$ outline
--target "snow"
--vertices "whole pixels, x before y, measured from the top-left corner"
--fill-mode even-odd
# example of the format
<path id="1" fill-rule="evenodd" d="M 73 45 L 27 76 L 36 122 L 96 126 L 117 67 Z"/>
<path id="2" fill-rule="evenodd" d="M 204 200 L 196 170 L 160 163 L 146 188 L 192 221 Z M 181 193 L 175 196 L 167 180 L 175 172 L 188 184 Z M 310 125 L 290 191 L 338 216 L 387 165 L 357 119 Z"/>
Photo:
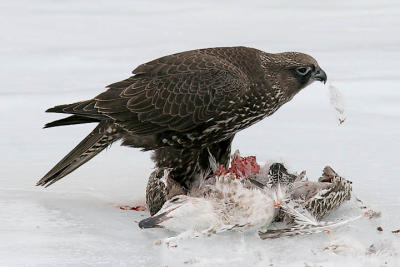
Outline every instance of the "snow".
<path id="1" fill-rule="evenodd" d="M 390 232 L 400 228 L 400 184 L 398 163 L 400 147 L 400 79 L 398 67 L 400 58 L 400 3 L 394 0 L 316 1 L 301 0 L 295 1 L 163 1 L 89 0 L 54 1 L 2 0 L 0 4 L 0 80 L 0 149 L 0 266 L 300 266 L 361 266 L 400 266 L 400 236 Z M 61 117 L 56 114 L 44 114 L 45 108 L 92 97 L 103 91 L 105 85 L 128 77 L 131 70 L 139 64 L 163 55 L 195 48 L 244 45 L 272 52 L 297 50 L 313 55 L 328 75 L 328 81 L 341 92 L 346 103 L 346 121 L 339 127 L 334 109 L 329 102 L 328 85 L 316 83 L 307 88 L 269 118 L 239 133 L 235 139 L 233 151 L 239 148 L 243 156 L 256 154 L 259 161 L 281 160 L 295 171 L 306 170 L 310 179 L 317 179 L 325 165 L 330 165 L 340 174 L 352 181 L 355 194 L 374 209 L 382 212 L 381 219 L 363 219 L 331 232 L 276 240 L 259 240 L 255 233 L 227 233 L 207 238 L 183 240 L 175 249 L 153 244 L 155 240 L 167 237 L 173 234 L 162 230 L 140 230 L 136 223 L 149 213 L 120 210 L 117 205 L 142 205 L 146 182 L 152 167 L 149 154 L 115 145 L 67 177 L 47 189 L 34 187 L 35 182 L 41 177 L 95 126 L 85 125 L 42 130 L 44 123 Z M 331 215 L 331 219 L 346 217 L 358 210 L 350 203 Z M 377 226 L 381 226 L 384 232 L 377 232 Z"/>

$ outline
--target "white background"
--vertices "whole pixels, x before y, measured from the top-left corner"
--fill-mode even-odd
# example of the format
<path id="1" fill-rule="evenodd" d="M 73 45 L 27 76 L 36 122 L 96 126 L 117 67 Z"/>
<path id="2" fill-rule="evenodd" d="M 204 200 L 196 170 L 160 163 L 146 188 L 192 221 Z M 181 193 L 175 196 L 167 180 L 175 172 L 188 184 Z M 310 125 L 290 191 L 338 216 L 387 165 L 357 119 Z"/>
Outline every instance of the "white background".
<path id="1" fill-rule="evenodd" d="M 400 228 L 400 179 L 399 175 L 400 127 L 400 5 L 398 1 L 311 1 L 307 0 L 283 1 L 104 1 L 2 0 L 0 7 L 0 266 L 206 266 L 321 266 L 361 266 L 398 265 L 400 236 L 389 232 Z M 209 238 L 183 241 L 174 249 L 154 245 L 153 241 L 173 234 L 160 230 L 139 230 L 136 223 L 148 213 L 118 210 L 118 205 L 134 205 L 142 203 L 148 175 L 152 167 L 149 154 L 115 145 L 67 177 L 46 189 L 34 187 L 35 183 L 95 126 L 89 125 L 41 129 L 44 123 L 63 117 L 58 114 L 47 114 L 43 111 L 52 106 L 91 98 L 103 91 L 106 85 L 127 78 L 137 65 L 164 55 L 197 48 L 244 45 L 270 52 L 299 51 L 313 55 L 328 75 L 328 80 L 342 92 L 346 103 L 347 121 L 339 127 L 333 109 L 329 104 L 328 87 L 320 83 L 311 85 L 270 117 L 238 134 L 233 145 L 244 155 L 256 154 L 259 161 L 281 160 L 295 171 L 307 170 L 310 179 L 317 179 L 323 167 L 329 165 L 352 181 L 355 194 L 383 215 L 379 220 L 362 220 L 330 233 L 268 241 L 260 241 L 254 233 L 241 234 L 229 233 Z M 372 243 L 383 248 L 379 255 L 365 255 L 365 251 Z M 333 219 L 345 217 L 355 210 L 345 206 L 333 215 Z M 324 248 L 336 244 L 339 248 L 335 253 Z M 376 231 L 378 224 L 385 230 L 381 234 Z"/>

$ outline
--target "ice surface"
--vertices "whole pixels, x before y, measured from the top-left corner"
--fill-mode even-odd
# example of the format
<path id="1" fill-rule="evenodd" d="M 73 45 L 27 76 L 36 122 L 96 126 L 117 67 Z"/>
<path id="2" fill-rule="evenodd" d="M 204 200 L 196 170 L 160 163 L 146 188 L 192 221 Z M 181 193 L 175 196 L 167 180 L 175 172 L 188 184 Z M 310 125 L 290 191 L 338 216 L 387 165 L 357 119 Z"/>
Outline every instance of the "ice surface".
<path id="1" fill-rule="evenodd" d="M 400 78 L 399 74 L 400 48 L 400 4 L 397 0 L 315 1 L 304 0 L 262 1 L 105 1 L 2 0 L 0 4 L 0 119 L 0 266 L 225 266 L 377 266 L 382 265 L 399 266 L 400 236 L 389 232 L 400 228 L 400 181 L 399 176 L 400 126 Z M 118 210 L 118 205 L 135 205 L 143 203 L 146 179 L 152 168 L 148 153 L 115 145 L 66 178 L 47 189 L 34 187 L 35 182 L 44 174 L 95 126 L 87 125 L 41 130 L 44 123 L 61 117 L 56 114 L 44 114 L 45 108 L 92 97 L 103 91 L 105 85 L 128 77 L 132 69 L 141 63 L 168 54 L 194 48 L 245 45 L 272 52 L 295 50 L 313 55 L 328 75 L 328 79 L 341 91 L 346 102 L 346 122 L 339 128 L 335 113 L 329 103 L 328 87 L 315 82 L 272 116 L 237 135 L 233 149 L 240 149 L 242 155 L 256 155 L 259 161 L 283 160 L 294 171 L 306 169 L 310 179 L 316 179 L 325 165 L 331 165 L 340 174 L 353 181 L 354 192 L 373 208 L 382 212 L 382 217 L 375 220 L 361 220 L 327 234 L 321 234 L 276 240 L 259 240 L 255 233 L 238 234 L 228 233 L 208 238 L 182 241 L 177 248 L 153 245 L 154 240 L 172 235 L 159 229 L 149 231 L 140 230 L 136 223 L 148 213 Z M 349 204 L 333 214 L 331 219 L 349 216 L 356 209 Z M 383 232 L 376 231 L 376 226 L 382 226 Z"/>

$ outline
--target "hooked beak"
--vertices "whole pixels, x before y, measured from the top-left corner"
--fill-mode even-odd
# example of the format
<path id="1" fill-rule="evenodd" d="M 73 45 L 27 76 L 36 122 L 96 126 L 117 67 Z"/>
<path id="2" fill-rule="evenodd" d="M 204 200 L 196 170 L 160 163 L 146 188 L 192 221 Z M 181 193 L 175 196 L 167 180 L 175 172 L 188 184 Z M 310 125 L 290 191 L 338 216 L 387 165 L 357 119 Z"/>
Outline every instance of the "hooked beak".
<path id="1" fill-rule="evenodd" d="M 311 79 L 312 79 L 316 81 L 320 81 L 324 83 L 325 84 L 327 80 L 327 76 L 325 72 L 319 67 L 311 74 Z"/>

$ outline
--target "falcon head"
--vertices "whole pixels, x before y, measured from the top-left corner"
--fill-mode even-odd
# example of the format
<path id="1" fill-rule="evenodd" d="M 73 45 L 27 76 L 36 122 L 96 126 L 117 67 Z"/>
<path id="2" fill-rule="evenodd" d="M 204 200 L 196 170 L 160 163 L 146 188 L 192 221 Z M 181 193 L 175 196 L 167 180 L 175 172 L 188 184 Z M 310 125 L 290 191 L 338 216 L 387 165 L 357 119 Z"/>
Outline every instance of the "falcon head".
<path id="1" fill-rule="evenodd" d="M 266 80 L 270 82 L 272 86 L 275 86 L 282 90 L 286 97 L 290 99 L 301 90 L 315 81 L 319 81 L 325 84 L 327 80 L 327 76 L 325 72 L 318 64 L 314 58 L 306 54 L 298 52 L 283 52 L 285 53 L 269 54 L 265 53 L 265 57 L 262 57 L 262 65 L 264 68 L 266 75 Z"/>

